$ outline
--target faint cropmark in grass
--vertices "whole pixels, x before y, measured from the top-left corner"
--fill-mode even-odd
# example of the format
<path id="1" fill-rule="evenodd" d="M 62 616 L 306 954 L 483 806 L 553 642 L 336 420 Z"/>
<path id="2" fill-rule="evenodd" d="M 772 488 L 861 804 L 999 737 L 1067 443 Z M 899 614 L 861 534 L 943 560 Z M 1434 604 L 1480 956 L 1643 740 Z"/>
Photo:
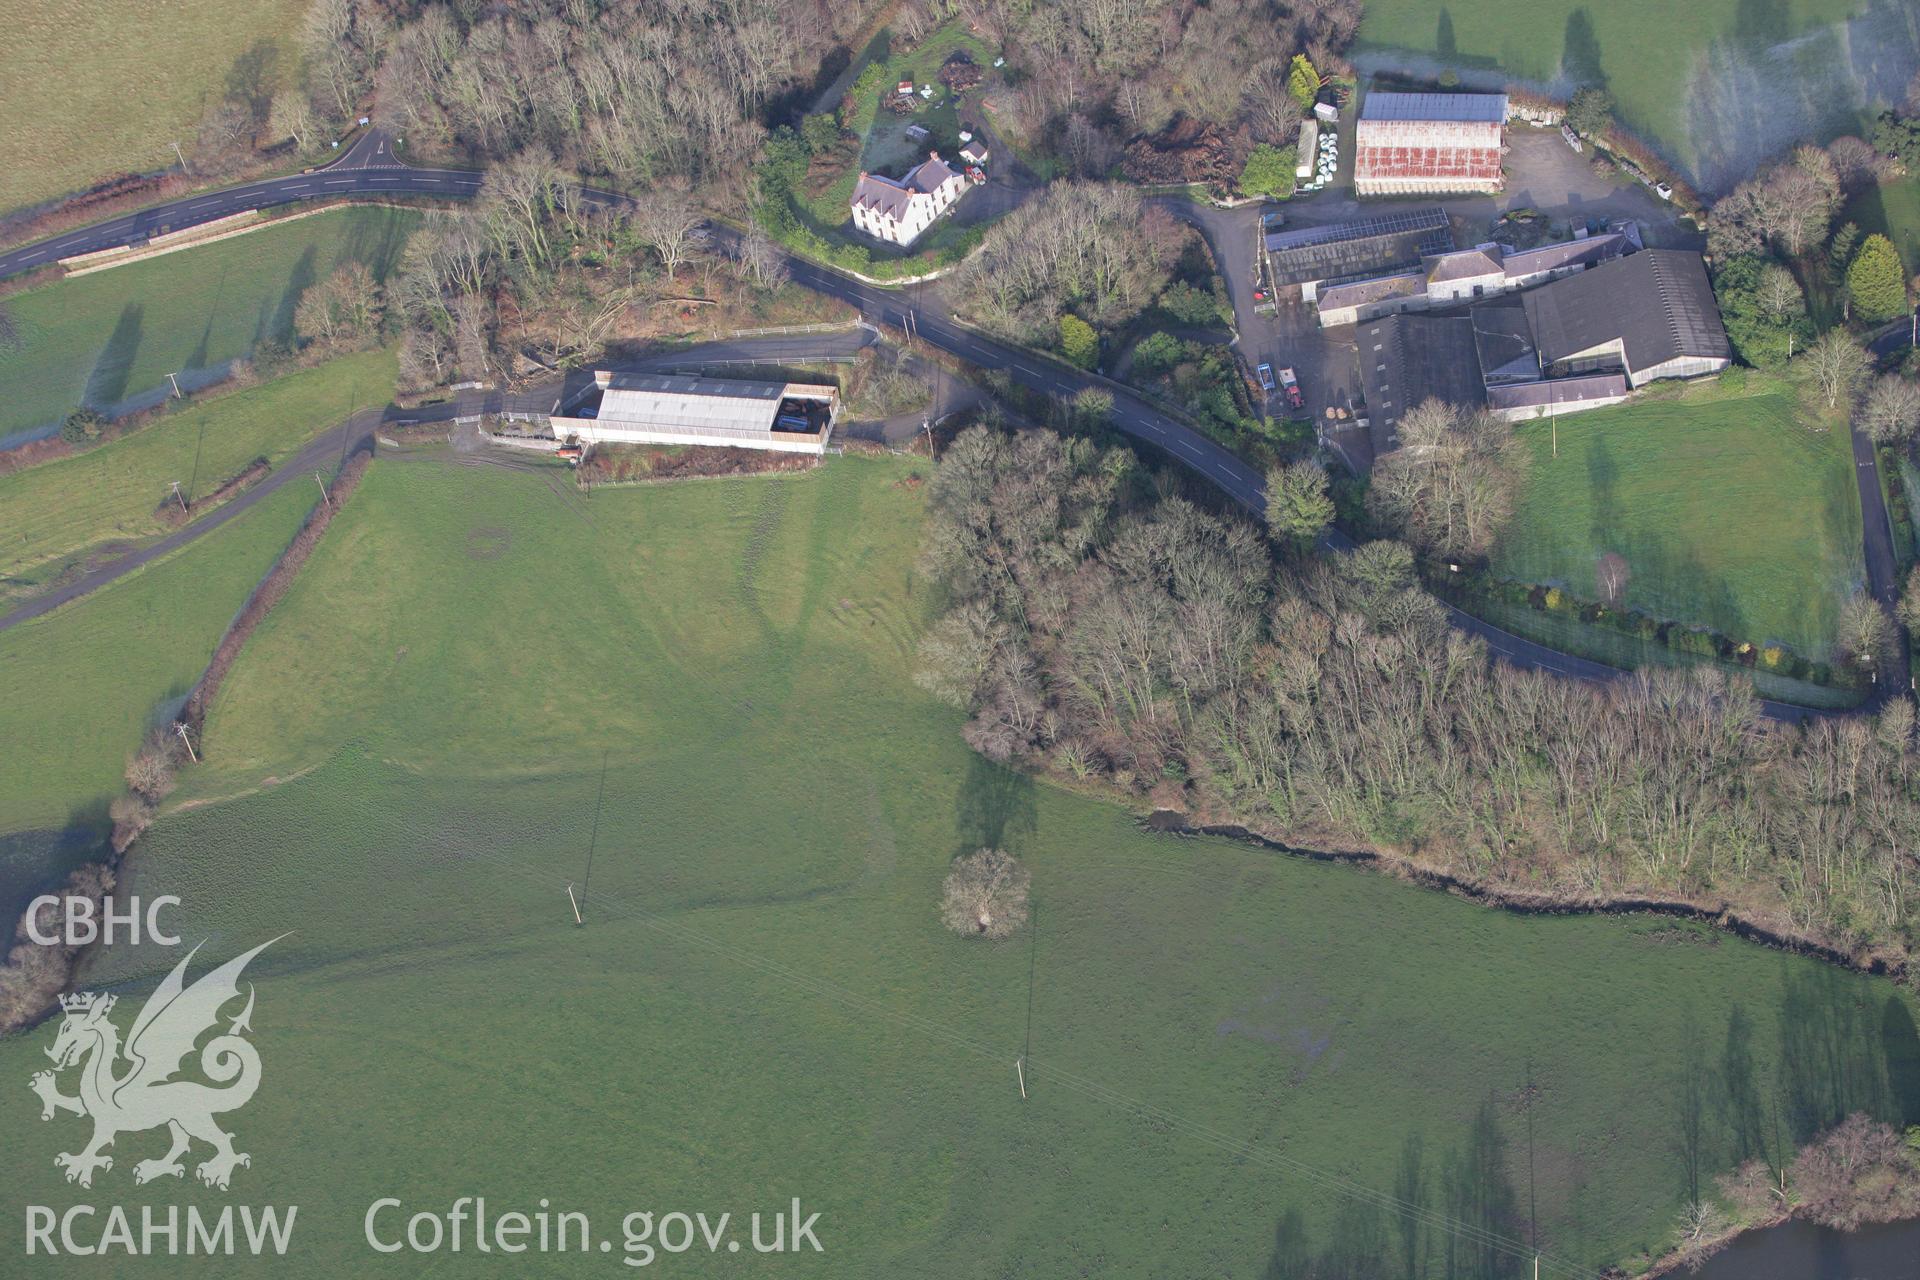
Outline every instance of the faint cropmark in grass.
<path id="1" fill-rule="evenodd" d="M 501 526 L 475 526 L 468 531 L 464 553 L 469 559 L 477 561 L 490 561 L 499 559 L 510 548 L 512 541 L 511 530 Z"/>
<path id="2" fill-rule="evenodd" d="M 740 558 L 736 589 L 743 605 L 753 614 L 772 639 L 772 629 L 760 604 L 757 580 L 760 568 L 784 522 L 790 491 L 785 485 L 765 485 L 759 492 L 759 511 Z"/>

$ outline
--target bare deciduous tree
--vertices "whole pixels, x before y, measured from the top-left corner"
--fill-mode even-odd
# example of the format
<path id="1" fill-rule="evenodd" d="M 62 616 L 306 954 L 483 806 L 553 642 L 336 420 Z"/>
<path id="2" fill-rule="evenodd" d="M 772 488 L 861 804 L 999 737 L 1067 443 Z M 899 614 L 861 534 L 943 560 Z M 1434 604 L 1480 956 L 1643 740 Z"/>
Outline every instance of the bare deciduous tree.
<path id="1" fill-rule="evenodd" d="M 787 283 L 789 273 L 784 252 L 756 222 L 741 238 L 737 259 L 744 276 L 765 292 L 774 292 Z"/>
<path id="2" fill-rule="evenodd" d="M 1851 401 L 1860 382 L 1871 369 L 1871 358 L 1858 342 L 1842 330 L 1836 328 L 1828 331 L 1808 347 L 1801 358 L 1814 378 L 1820 394 L 1829 410 Z"/>
<path id="3" fill-rule="evenodd" d="M 1756 300 L 1764 316 L 1774 325 L 1783 325 L 1805 313 L 1805 298 L 1802 289 L 1790 270 L 1778 264 L 1770 264 L 1761 271 L 1756 292 Z"/>
<path id="4" fill-rule="evenodd" d="M 268 117 L 268 132 L 275 140 L 292 139 L 297 150 L 304 152 L 312 149 L 316 138 L 317 124 L 308 95 L 300 88 L 286 88 L 274 95 Z"/>
<path id="5" fill-rule="evenodd" d="M 1402 447 L 1376 462 L 1373 486 L 1369 493 L 1369 510 L 1388 527 L 1397 530 L 1422 551 L 1455 558 L 1481 556 L 1491 545 L 1511 511 L 1517 466 L 1508 423 L 1490 414 L 1470 412 L 1436 399 L 1410 409 L 1397 426 Z"/>
<path id="6" fill-rule="evenodd" d="M 684 194 L 667 189 L 655 189 L 638 198 L 632 217 L 632 224 L 644 242 L 656 252 L 671 284 L 679 267 L 697 246 L 702 219 L 696 207 Z"/>
<path id="7" fill-rule="evenodd" d="M 1625 557 L 1615 552 L 1609 552 L 1601 556 L 1596 566 L 1596 584 L 1605 603 L 1617 605 L 1622 599 L 1631 576 L 1630 567 Z"/>
<path id="8" fill-rule="evenodd" d="M 1834 648 L 1844 661 L 1865 669 L 1884 668 L 1892 654 L 1895 632 L 1892 622 L 1881 605 L 1863 592 L 1856 591 L 1841 608 Z"/>
<path id="9" fill-rule="evenodd" d="M 1860 424 L 1877 443 L 1890 444 L 1911 439 L 1920 426 L 1920 381 L 1889 373 L 1875 380 L 1860 406 L 1858 417 Z"/>

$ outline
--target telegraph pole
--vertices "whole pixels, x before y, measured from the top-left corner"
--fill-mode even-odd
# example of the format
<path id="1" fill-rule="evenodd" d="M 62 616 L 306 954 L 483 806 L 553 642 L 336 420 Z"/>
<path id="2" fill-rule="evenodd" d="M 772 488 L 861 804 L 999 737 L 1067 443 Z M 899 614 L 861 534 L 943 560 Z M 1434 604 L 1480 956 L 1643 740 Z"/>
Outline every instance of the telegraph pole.
<path id="1" fill-rule="evenodd" d="M 174 727 L 184 745 L 188 749 L 191 761 L 197 765 L 198 761 L 196 753 L 188 734 L 185 722 L 176 722 Z"/>
<path id="2" fill-rule="evenodd" d="M 313 473 L 327 509 L 330 513 L 332 511 L 330 497 L 325 484 L 319 471 Z"/>
<path id="3" fill-rule="evenodd" d="M 183 173 L 190 172 L 180 147 L 177 141 L 172 141 L 170 144 L 175 152 Z"/>
<path id="4" fill-rule="evenodd" d="M 172 386 L 175 398 L 184 398 L 183 394 L 178 386 L 176 374 L 170 371 L 167 375 Z"/>
<path id="5" fill-rule="evenodd" d="M 189 514 L 187 506 L 182 496 L 179 482 L 176 480 L 170 482 L 173 495 L 176 499 L 184 516 Z"/>

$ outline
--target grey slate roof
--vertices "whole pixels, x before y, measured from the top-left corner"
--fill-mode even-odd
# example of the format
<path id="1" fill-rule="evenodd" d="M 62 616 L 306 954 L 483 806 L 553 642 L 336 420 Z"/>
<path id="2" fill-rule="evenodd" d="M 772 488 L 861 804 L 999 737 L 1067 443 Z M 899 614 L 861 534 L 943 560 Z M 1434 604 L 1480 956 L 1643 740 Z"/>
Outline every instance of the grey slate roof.
<path id="1" fill-rule="evenodd" d="M 1453 250 L 1454 244 L 1447 214 L 1437 206 L 1329 225 L 1268 232 L 1265 242 L 1276 286 L 1380 274 L 1391 269 L 1416 267 L 1423 256 Z"/>
<path id="2" fill-rule="evenodd" d="M 1396 314 L 1360 324 L 1356 333 L 1357 363 L 1370 421 L 1369 429 L 1377 456 L 1399 446 L 1397 425 L 1407 411 L 1431 398 L 1474 409 L 1487 403 L 1487 391 L 1480 373 L 1472 319 L 1463 315 Z"/>
<path id="3" fill-rule="evenodd" d="M 1506 254 L 1506 270 L 1510 277 L 1520 277 L 1577 266 L 1590 266 L 1624 255 L 1629 249 L 1627 238 L 1621 232 L 1609 232 L 1579 240 L 1556 243 Z"/>
<path id="4" fill-rule="evenodd" d="M 1485 246 L 1435 256 L 1428 261 L 1428 280 L 1437 283 L 1503 273 L 1503 256 L 1499 246 Z"/>
<path id="5" fill-rule="evenodd" d="M 1687 251 L 1648 249 L 1546 284 L 1520 295 L 1544 366 L 1617 339 L 1622 340 L 1628 369 L 1638 371 L 1683 356 L 1729 359 L 1729 344 L 1701 256 Z"/>
<path id="6" fill-rule="evenodd" d="M 955 172 L 934 152 L 930 156 L 898 180 L 870 173 L 860 174 L 851 202 L 853 208 L 870 207 L 893 222 L 903 220 L 912 195 L 931 193 L 953 177 Z"/>
<path id="7" fill-rule="evenodd" d="M 1480 122 L 1503 123 L 1506 117 L 1508 99 L 1506 94 L 1370 92 L 1364 100 L 1361 120 L 1408 121 Z"/>
<path id="8" fill-rule="evenodd" d="M 1477 304 L 1470 311 L 1482 376 L 1490 388 L 1497 383 L 1536 380 L 1541 376 L 1540 366 L 1524 308 L 1518 300 Z"/>
<path id="9" fill-rule="evenodd" d="M 1424 296 L 1426 289 L 1425 277 L 1416 272 L 1397 275 L 1371 278 L 1323 288 L 1318 291 L 1317 308 L 1323 313 L 1395 298 Z"/>
<path id="10" fill-rule="evenodd" d="M 1489 406 L 1498 409 L 1556 407 L 1587 404 L 1593 401 L 1618 399 L 1627 396 L 1629 388 L 1625 376 L 1617 373 L 1603 373 L 1543 381 L 1488 387 L 1487 392 Z"/>

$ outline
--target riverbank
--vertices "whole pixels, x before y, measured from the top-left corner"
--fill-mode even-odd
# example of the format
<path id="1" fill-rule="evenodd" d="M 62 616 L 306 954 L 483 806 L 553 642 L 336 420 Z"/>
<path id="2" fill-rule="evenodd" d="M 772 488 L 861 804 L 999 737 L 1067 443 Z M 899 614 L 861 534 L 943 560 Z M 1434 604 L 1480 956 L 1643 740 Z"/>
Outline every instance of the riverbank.
<path id="1" fill-rule="evenodd" d="M 1479 880 L 1422 864 L 1391 852 L 1375 850 L 1330 850 L 1304 847 L 1235 823 L 1189 823 L 1183 811 L 1157 809 L 1142 820 L 1149 829 L 1167 834 L 1217 836 L 1242 840 L 1270 850 L 1312 860 L 1367 867 L 1395 878 L 1507 911 L 1529 915 L 1659 915 L 1702 922 L 1740 938 L 1769 947 L 1819 959 L 1859 973 L 1908 983 L 1912 972 L 1909 956 L 1878 950 L 1849 951 L 1774 922 L 1754 918 L 1728 903 L 1642 895 L 1564 895 L 1492 881 Z"/>
<path id="2" fill-rule="evenodd" d="M 1649 1278 L 1705 1271 L 1723 1280 L 1814 1280 L 1815 1276 L 1849 1280 L 1898 1280 L 1920 1274 L 1920 1124 L 1901 1130 L 1857 1113 L 1804 1146 L 1788 1167 L 1775 1169 L 1756 1159 L 1721 1177 L 1696 1212 L 1683 1214 L 1680 1243 L 1646 1270 Z M 1856 1234 L 1864 1241 L 1860 1263 L 1846 1258 Z M 1803 1255 L 1791 1262 L 1782 1256 L 1782 1245 Z"/>

